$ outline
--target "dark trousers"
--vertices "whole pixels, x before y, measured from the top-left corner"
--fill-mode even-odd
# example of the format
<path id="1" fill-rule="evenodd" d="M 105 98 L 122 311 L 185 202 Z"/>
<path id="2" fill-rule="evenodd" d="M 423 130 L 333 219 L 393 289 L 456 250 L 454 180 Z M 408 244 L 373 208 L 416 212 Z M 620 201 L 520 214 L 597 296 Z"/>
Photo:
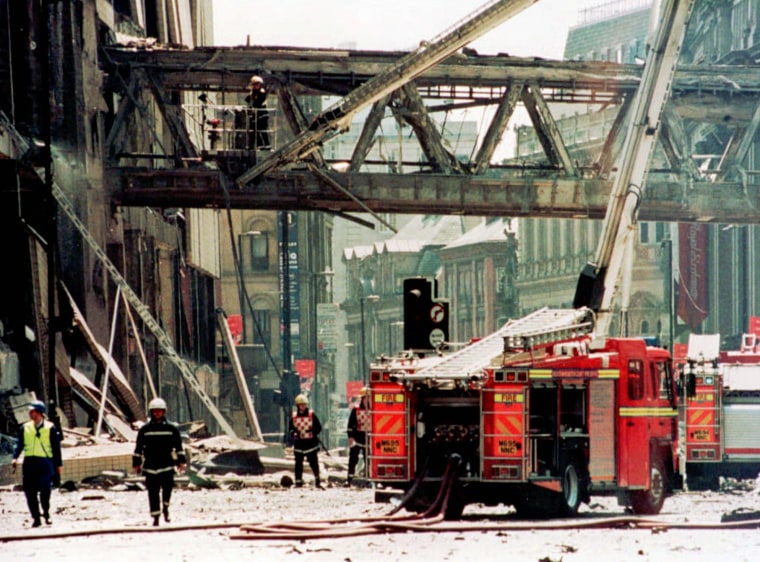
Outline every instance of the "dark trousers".
<path id="1" fill-rule="evenodd" d="M 152 516 L 158 516 L 161 512 L 162 506 L 168 509 L 174 485 L 174 470 L 153 474 L 145 473 L 145 481 L 148 493 L 150 512 Z"/>
<path id="2" fill-rule="evenodd" d="M 350 478 L 354 477 L 360 454 L 363 458 L 366 472 L 366 465 L 367 461 L 366 456 L 366 448 L 365 444 L 355 441 L 354 446 L 350 447 L 349 453 L 348 470 L 348 477 Z"/>
<path id="3" fill-rule="evenodd" d="M 53 464 L 52 459 L 40 457 L 25 457 L 23 463 L 23 476 L 22 483 L 29 510 L 32 517 L 35 521 L 39 521 L 40 517 L 40 504 L 42 508 L 42 514 L 46 516 L 49 514 L 53 477 L 55 470 Z"/>
<path id="4" fill-rule="evenodd" d="M 303 473 L 304 457 L 305 457 L 316 479 L 319 480 L 320 474 L 318 460 L 318 450 L 315 449 L 306 453 L 300 452 L 296 450 L 294 451 L 295 459 L 295 480 L 297 485 L 303 484 Z"/>

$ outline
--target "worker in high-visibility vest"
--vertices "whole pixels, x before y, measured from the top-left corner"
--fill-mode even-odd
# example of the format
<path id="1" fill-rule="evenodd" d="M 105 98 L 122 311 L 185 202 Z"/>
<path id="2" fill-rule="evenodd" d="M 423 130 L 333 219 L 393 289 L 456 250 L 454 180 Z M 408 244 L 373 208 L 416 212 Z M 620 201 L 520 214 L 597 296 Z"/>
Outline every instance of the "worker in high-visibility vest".
<path id="1" fill-rule="evenodd" d="M 46 407 L 43 402 L 35 400 L 30 404 L 29 411 L 30 420 L 22 425 L 19 431 L 18 440 L 13 454 L 12 469 L 15 473 L 19 456 L 23 453 L 23 487 L 29 510 L 33 520 L 32 527 L 39 527 L 43 516 L 47 524 L 51 524 L 50 509 L 50 500 L 54 477 L 57 473 L 59 477 L 62 472 L 62 460 L 59 431 L 54 424 L 46 419 Z"/>
<path id="2" fill-rule="evenodd" d="M 347 483 L 350 487 L 354 477 L 360 454 L 362 455 L 366 473 L 366 441 L 370 426 L 370 412 L 367 403 L 367 388 L 362 388 L 359 393 L 360 401 L 358 405 L 351 409 L 347 426 L 347 432 L 349 444 L 349 454 Z"/>
<path id="3" fill-rule="evenodd" d="M 303 471 L 304 457 L 308 462 L 314 474 L 316 488 L 321 488 L 320 481 L 320 470 L 318 460 L 318 452 L 320 447 L 319 434 L 322 428 L 320 420 L 314 412 L 308 408 L 308 399 L 303 393 L 295 397 L 296 411 L 292 416 L 289 425 L 289 431 L 293 439 L 295 460 L 295 487 L 303 487 Z"/>

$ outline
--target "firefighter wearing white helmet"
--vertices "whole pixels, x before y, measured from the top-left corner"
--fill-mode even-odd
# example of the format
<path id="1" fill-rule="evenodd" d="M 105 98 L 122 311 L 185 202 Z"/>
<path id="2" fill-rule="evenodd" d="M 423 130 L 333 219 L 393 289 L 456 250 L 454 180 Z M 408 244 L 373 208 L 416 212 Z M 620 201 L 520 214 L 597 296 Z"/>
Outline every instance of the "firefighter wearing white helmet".
<path id="1" fill-rule="evenodd" d="M 347 480 L 348 487 L 350 486 L 354 478 L 360 454 L 362 455 L 364 463 L 365 471 L 367 463 L 366 454 L 366 440 L 370 424 L 370 412 L 367 400 L 367 388 L 365 387 L 359 391 L 360 400 L 358 405 L 352 408 L 349 417 L 347 427 L 347 432 L 349 444 L 349 456 Z"/>
<path id="2" fill-rule="evenodd" d="M 254 75 L 250 78 L 248 88 L 249 94 L 244 98 L 249 108 L 248 122 L 249 128 L 249 136 L 247 149 L 270 150 L 269 123 L 266 100 L 267 98 L 267 92 L 263 78 L 257 75 Z"/>
<path id="3" fill-rule="evenodd" d="M 50 500 L 54 477 L 56 473 L 60 476 L 63 464 L 58 430 L 53 423 L 45 419 L 47 409 L 43 401 L 35 400 L 29 406 L 29 420 L 20 427 L 12 462 L 12 471 L 15 472 L 19 456 L 23 453 L 23 488 L 32 520 L 32 527 L 40 527 L 42 514 L 47 524 L 51 524 L 50 513 Z"/>
<path id="4" fill-rule="evenodd" d="M 321 488 L 320 481 L 320 472 L 318 460 L 318 453 L 320 445 L 319 436 L 322 428 L 319 418 L 308 406 L 308 399 L 304 394 L 300 394 L 295 397 L 296 410 L 291 417 L 289 425 L 289 431 L 293 440 L 295 460 L 295 487 L 303 487 L 303 471 L 304 457 L 308 462 L 314 475 L 316 488 Z"/>
<path id="5" fill-rule="evenodd" d="M 149 412 L 155 410 L 164 410 L 164 413 L 167 409 L 167 405 L 164 399 L 157 397 L 151 400 L 148 406 Z"/>
<path id="6" fill-rule="evenodd" d="M 184 469 L 186 461 L 180 433 L 177 427 L 165 418 L 167 404 L 162 398 L 156 397 L 149 402 L 148 409 L 150 414 L 148 422 L 140 428 L 133 457 L 133 466 L 137 474 L 143 473 L 148 493 L 150 513 L 153 518 L 153 525 L 158 526 L 162 511 L 166 522 L 170 521 L 169 508 L 174 482 L 175 466 L 181 473 Z"/>

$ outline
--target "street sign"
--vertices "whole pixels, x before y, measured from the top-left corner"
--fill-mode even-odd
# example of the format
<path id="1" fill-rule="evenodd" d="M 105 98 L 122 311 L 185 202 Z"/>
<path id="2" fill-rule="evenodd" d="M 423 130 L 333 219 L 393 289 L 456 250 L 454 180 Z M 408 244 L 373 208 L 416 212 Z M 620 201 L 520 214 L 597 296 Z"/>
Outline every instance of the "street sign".
<path id="1" fill-rule="evenodd" d="M 435 328 L 430 332 L 429 336 L 429 340 L 432 347 L 436 348 L 440 345 L 445 341 L 445 334 L 443 330 L 439 328 Z"/>
<path id="2" fill-rule="evenodd" d="M 337 341 L 338 337 L 337 330 L 337 325 L 338 305 L 333 303 L 319 303 L 317 306 L 317 346 L 319 351 L 331 352 L 333 353 L 337 352 Z"/>
<path id="3" fill-rule="evenodd" d="M 434 303 L 430 310 L 430 318 L 432 322 L 438 324 L 445 320 L 446 317 L 444 305 L 440 303 Z"/>

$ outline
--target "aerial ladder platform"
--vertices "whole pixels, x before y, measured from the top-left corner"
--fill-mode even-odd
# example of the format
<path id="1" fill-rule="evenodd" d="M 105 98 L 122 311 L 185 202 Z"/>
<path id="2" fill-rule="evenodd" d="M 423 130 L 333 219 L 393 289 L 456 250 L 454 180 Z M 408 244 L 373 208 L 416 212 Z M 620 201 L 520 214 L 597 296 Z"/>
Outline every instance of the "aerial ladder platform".
<path id="1" fill-rule="evenodd" d="M 575 307 L 589 307 L 597 313 L 596 333 L 607 336 L 612 318 L 611 309 L 622 277 L 621 273 L 625 259 L 631 255 L 639 207 L 644 193 L 649 168 L 660 128 L 663 109 L 670 94 L 688 22 L 695 0 L 662 0 L 653 7 L 653 15 L 658 16 L 653 38 L 649 43 L 642 78 L 632 103 L 630 120 L 613 184 L 594 261 L 585 266 L 579 278 L 573 303 Z M 629 283 L 631 278 L 624 278 L 622 282 Z"/>

